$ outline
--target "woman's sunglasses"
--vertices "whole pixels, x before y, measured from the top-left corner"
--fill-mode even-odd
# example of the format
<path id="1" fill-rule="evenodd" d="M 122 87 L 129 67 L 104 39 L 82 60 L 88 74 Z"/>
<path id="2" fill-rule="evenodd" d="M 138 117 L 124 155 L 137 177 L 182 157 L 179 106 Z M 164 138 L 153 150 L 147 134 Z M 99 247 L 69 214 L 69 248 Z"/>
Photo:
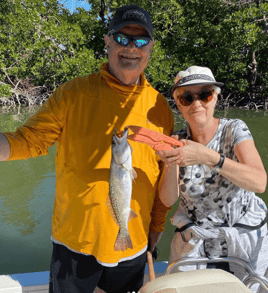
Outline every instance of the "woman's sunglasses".
<path id="1" fill-rule="evenodd" d="M 151 40 L 151 38 L 146 36 L 131 36 L 120 33 L 114 33 L 113 35 L 114 41 L 123 46 L 128 46 L 131 40 L 137 48 L 140 48 L 148 45 Z"/>
<path id="2" fill-rule="evenodd" d="M 214 90 L 211 90 L 205 89 L 195 95 L 193 95 L 189 92 L 185 92 L 181 95 L 178 95 L 177 98 L 182 106 L 189 106 L 197 99 L 193 96 L 196 96 L 197 94 L 198 98 L 196 98 L 202 101 L 202 102 L 207 103 L 212 100 L 213 96 L 213 94 Z"/>

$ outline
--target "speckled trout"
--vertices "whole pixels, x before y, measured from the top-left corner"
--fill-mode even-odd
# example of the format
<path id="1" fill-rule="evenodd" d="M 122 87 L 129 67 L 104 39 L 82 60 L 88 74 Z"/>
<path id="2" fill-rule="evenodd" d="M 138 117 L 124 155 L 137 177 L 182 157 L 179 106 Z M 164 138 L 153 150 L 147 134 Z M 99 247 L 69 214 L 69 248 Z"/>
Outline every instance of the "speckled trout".
<path id="1" fill-rule="evenodd" d="M 129 248 L 133 248 L 131 239 L 129 234 L 128 227 L 128 222 L 133 218 L 137 217 L 136 213 L 132 211 L 130 207 L 132 192 L 132 180 L 137 176 L 135 171 L 132 167 L 132 150 L 127 140 L 128 133 L 128 129 L 126 128 L 121 134 L 117 134 L 117 132 L 115 129 L 112 139 L 112 156 L 110 170 L 109 195 L 111 204 L 110 209 L 112 215 L 115 221 L 119 226 L 119 230 L 114 247 L 114 251 L 123 251 Z"/>

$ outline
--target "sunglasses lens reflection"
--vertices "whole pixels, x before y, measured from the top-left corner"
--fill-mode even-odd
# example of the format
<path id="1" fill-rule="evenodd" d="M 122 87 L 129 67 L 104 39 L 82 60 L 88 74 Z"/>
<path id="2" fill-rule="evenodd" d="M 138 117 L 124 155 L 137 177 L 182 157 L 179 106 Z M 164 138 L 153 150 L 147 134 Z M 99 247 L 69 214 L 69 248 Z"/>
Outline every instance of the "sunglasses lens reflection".
<path id="1" fill-rule="evenodd" d="M 183 106 L 188 106 L 192 104 L 195 99 L 194 99 L 193 95 L 187 92 L 178 97 L 180 102 Z M 206 103 L 212 100 L 213 96 L 213 91 L 206 89 L 202 91 L 198 94 L 198 99 Z"/>
<path id="2" fill-rule="evenodd" d="M 139 39 L 137 38 L 134 42 L 135 45 L 137 45 L 135 46 L 139 48 L 145 46 L 149 44 L 149 40 L 146 38 L 147 39 L 143 38 L 139 38 Z"/>
<path id="3" fill-rule="evenodd" d="M 212 93 L 213 95 L 212 91 L 206 89 L 204 90 L 203 91 L 199 93 L 199 96 L 200 100 L 207 102 L 210 101 L 212 99 Z M 211 98 L 210 100 L 209 100 L 210 96 Z"/>
<path id="4" fill-rule="evenodd" d="M 188 93 L 184 93 L 180 98 L 180 101 L 183 106 L 189 106 L 191 103 L 192 105 L 193 99 L 192 95 Z"/>
<path id="5" fill-rule="evenodd" d="M 138 48 L 140 48 L 148 45 L 150 41 L 150 38 L 145 36 L 140 36 L 134 37 L 125 35 L 121 33 L 115 33 L 114 35 L 113 33 L 114 40 L 119 44 L 123 46 L 127 46 L 130 42 L 131 41 L 133 41 L 134 45 Z"/>
<path id="6" fill-rule="evenodd" d="M 123 34 L 115 34 L 114 37 L 115 41 L 121 45 L 126 46 L 128 45 L 129 41 L 129 39 Z"/>

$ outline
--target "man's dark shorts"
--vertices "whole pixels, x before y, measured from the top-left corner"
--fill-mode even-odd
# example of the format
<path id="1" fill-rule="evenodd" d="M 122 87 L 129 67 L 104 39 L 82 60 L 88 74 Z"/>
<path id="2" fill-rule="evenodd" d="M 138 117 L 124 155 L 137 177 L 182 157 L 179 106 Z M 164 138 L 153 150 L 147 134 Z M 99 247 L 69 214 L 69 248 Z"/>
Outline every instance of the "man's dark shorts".
<path id="1" fill-rule="evenodd" d="M 96 286 L 108 293 L 118 293 L 137 292 L 142 287 L 144 279 L 144 274 L 146 262 L 146 252 L 133 260 L 121 262 L 115 267 L 106 267 L 99 264 L 96 260 L 94 256 L 88 256 L 74 252 L 65 247 L 65 246 L 53 243 L 53 250 L 50 271 L 49 293 L 89 293 L 93 292 Z"/>

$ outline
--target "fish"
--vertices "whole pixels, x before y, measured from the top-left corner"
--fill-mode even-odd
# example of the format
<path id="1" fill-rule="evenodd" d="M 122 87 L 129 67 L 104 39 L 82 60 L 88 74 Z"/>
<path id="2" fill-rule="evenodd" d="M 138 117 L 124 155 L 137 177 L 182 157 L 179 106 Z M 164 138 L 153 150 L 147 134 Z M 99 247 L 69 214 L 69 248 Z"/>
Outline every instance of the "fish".
<path id="1" fill-rule="evenodd" d="M 116 223 L 119 227 L 119 231 L 114 246 L 114 251 L 124 251 L 129 248 L 132 249 L 133 247 L 128 228 L 128 222 L 132 219 L 137 217 L 137 214 L 130 208 L 132 193 L 132 182 L 137 175 L 132 165 L 132 149 L 127 139 L 129 130 L 126 127 L 119 135 L 116 129 L 112 137 L 112 155 L 110 168 L 109 189 L 108 205 L 113 218 Z"/>

